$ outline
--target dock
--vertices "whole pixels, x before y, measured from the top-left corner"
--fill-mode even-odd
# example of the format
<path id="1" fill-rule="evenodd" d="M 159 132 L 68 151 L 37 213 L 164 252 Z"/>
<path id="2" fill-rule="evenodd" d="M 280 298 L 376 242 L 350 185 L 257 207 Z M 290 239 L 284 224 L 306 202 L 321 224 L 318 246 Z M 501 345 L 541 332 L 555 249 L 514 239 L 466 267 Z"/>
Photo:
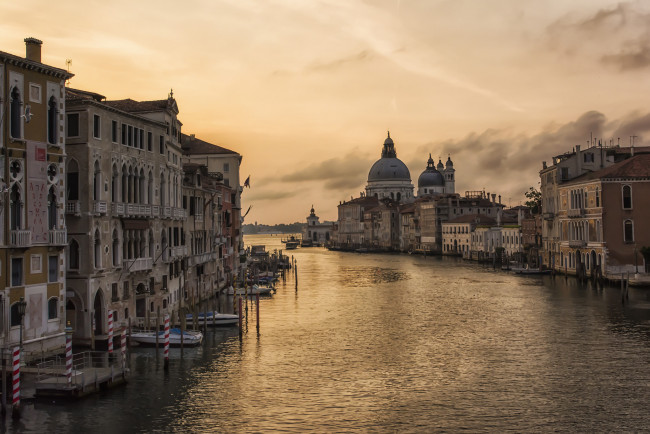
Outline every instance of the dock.
<path id="1" fill-rule="evenodd" d="M 71 375 L 68 379 L 64 358 L 57 358 L 40 363 L 37 367 L 35 386 L 35 398 L 47 397 L 70 398 L 74 399 L 109 389 L 126 383 L 129 373 L 121 354 L 117 353 L 110 355 L 105 352 L 88 351 L 73 355 L 73 365 Z"/>

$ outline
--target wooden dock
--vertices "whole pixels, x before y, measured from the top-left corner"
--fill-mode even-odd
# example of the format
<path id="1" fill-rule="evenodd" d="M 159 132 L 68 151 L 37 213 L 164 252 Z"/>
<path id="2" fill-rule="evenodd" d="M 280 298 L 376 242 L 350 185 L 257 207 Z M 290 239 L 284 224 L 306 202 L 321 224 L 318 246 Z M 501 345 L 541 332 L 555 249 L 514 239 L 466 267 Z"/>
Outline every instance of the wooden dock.
<path id="1" fill-rule="evenodd" d="M 129 370 L 123 362 L 119 354 L 112 356 L 102 352 L 87 352 L 74 355 L 73 367 L 70 380 L 66 374 L 66 366 L 58 359 L 39 364 L 38 373 L 35 385 L 35 394 L 36 398 L 47 397 L 70 398 L 74 399 L 109 389 L 116 386 L 125 384 L 129 374 Z"/>

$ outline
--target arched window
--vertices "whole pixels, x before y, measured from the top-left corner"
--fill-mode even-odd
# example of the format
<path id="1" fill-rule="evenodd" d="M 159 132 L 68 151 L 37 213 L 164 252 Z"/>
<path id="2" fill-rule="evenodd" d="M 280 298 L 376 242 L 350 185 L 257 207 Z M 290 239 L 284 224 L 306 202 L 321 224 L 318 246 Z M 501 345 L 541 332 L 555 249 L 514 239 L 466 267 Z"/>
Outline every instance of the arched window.
<path id="1" fill-rule="evenodd" d="M 165 175 L 161 173 L 161 177 L 160 196 L 160 206 L 166 206 L 166 202 L 165 198 L 166 194 L 166 188 Z"/>
<path id="2" fill-rule="evenodd" d="M 128 194 L 128 177 L 127 179 L 128 174 L 126 166 L 123 163 L 121 173 L 122 173 L 121 177 L 122 183 L 122 193 L 121 202 L 125 203 L 127 202 Z"/>
<path id="3" fill-rule="evenodd" d="M 72 201 L 79 200 L 79 166 L 75 159 L 71 159 L 68 165 L 67 176 L 67 200 Z"/>
<path id="4" fill-rule="evenodd" d="M 53 186 L 49 188 L 48 199 L 48 228 L 51 230 L 56 229 L 57 225 L 57 198 L 55 192 L 55 187 Z"/>
<path id="5" fill-rule="evenodd" d="M 16 138 L 22 138 L 22 102 L 20 98 L 20 93 L 17 87 L 14 87 L 11 93 L 10 108 L 10 133 L 11 137 Z"/>
<path id="6" fill-rule="evenodd" d="M 56 144 L 58 136 L 57 133 L 57 124 L 58 126 L 57 117 L 57 102 L 53 95 L 49 100 L 48 105 L 47 119 L 48 137 L 48 142 L 51 144 Z"/>
<path id="7" fill-rule="evenodd" d="M 148 249 L 149 257 L 152 258 L 154 257 L 154 242 L 153 233 L 150 229 L 148 239 Z"/>
<path id="8" fill-rule="evenodd" d="M 598 187 L 597 186 L 595 193 L 595 203 L 596 207 L 600 207 L 600 192 Z"/>
<path id="9" fill-rule="evenodd" d="M 68 260 L 68 264 L 69 269 L 78 270 L 80 267 L 79 244 L 75 239 L 71 239 L 69 246 L 69 250 L 68 254 L 69 256 Z"/>
<path id="10" fill-rule="evenodd" d="M 114 202 L 118 202 L 118 195 L 119 174 L 117 168 L 117 167 L 114 163 L 112 167 L 111 188 L 111 201 Z"/>
<path id="11" fill-rule="evenodd" d="M 54 319 L 58 318 L 58 299 L 57 297 L 53 297 L 48 300 L 48 319 Z"/>
<path id="12" fill-rule="evenodd" d="M 18 230 L 22 228 L 22 201 L 20 189 L 18 184 L 14 184 L 11 189 L 10 196 L 10 230 Z"/>
<path id="13" fill-rule="evenodd" d="M 11 304 L 10 313 L 10 323 L 11 327 L 18 326 L 21 324 L 21 317 L 19 313 L 18 306 L 18 302 Z"/>
<path id="14" fill-rule="evenodd" d="M 631 220 L 625 220 L 624 225 L 624 242 L 627 243 L 633 243 L 634 241 L 634 234 L 633 221 Z"/>
<path id="15" fill-rule="evenodd" d="M 147 204 L 153 204 L 153 175 L 151 171 L 150 170 L 148 176 L 147 197 Z"/>
<path id="16" fill-rule="evenodd" d="M 97 228 L 94 234 L 94 265 L 96 269 L 100 269 L 102 261 L 101 260 L 101 242 L 100 233 L 98 229 Z"/>
<path id="17" fill-rule="evenodd" d="M 139 177 L 139 181 L 138 185 L 139 189 L 139 203 L 144 204 L 146 203 L 145 198 L 145 178 L 144 171 L 142 168 L 140 171 Z"/>
<path id="18" fill-rule="evenodd" d="M 95 161 L 94 166 L 93 189 L 93 200 L 97 201 L 100 200 L 101 175 L 100 166 L 98 162 L 99 161 Z"/>
<path id="19" fill-rule="evenodd" d="M 113 230 L 112 236 L 113 240 L 112 245 L 112 265 L 115 267 L 119 266 L 119 239 L 118 234 L 116 229 Z"/>
<path id="20" fill-rule="evenodd" d="M 631 209 L 632 207 L 632 197 L 631 186 L 627 185 L 624 185 L 622 189 L 623 203 L 623 209 Z"/>

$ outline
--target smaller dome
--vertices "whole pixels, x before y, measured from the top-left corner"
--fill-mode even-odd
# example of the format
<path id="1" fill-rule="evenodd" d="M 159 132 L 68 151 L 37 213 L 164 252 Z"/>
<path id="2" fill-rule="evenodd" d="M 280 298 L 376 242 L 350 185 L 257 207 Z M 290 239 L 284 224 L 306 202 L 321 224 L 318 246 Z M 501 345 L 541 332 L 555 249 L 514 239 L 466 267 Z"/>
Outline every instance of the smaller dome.
<path id="1" fill-rule="evenodd" d="M 451 159 L 450 160 L 450 155 L 449 155 L 447 160 L 446 162 L 446 166 L 447 168 L 451 168 L 453 167 L 453 163 Z"/>
<path id="2" fill-rule="evenodd" d="M 437 169 L 439 170 L 443 170 L 444 168 L 443 164 L 440 158 L 439 161 L 437 165 Z"/>
<path id="3" fill-rule="evenodd" d="M 444 178 L 442 174 L 438 171 L 434 165 L 434 162 L 430 155 L 427 165 L 427 167 L 418 178 L 418 188 L 444 186 Z"/>

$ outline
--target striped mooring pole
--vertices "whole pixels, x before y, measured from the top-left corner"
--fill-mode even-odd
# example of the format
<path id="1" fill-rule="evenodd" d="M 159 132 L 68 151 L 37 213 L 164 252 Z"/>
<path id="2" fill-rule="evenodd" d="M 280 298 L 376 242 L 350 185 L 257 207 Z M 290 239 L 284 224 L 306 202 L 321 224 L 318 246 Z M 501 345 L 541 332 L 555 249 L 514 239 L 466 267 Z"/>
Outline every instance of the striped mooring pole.
<path id="1" fill-rule="evenodd" d="M 126 335 L 126 329 L 123 328 L 121 336 L 120 347 L 122 359 L 122 368 L 124 372 L 126 368 L 126 348 L 127 344 Z"/>
<path id="2" fill-rule="evenodd" d="M 169 316 L 167 313 L 164 318 L 164 370 L 169 370 L 169 343 L 170 327 L 170 323 Z"/>
<path id="3" fill-rule="evenodd" d="M 72 328 L 68 325 L 65 330 L 66 336 L 66 344 L 65 348 L 66 354 L 66 371 L 67 383 L 70 387 L 72 383 L 72 370 L 73 366 L 72 345 Z"/>
<path id="4" fill-rule="evenodd" d="M 109 310 L 108 315 L 108 349 L 109 355 L 113 355 L 113 312 Z"/>
<path id="5" fill-rule="evenodd" d="M 13 390 L 12 413 L 12 418 L 16 419 L 20 419 L 20 355 L 20 347 L 15 347 L 13 350 Z"/>

